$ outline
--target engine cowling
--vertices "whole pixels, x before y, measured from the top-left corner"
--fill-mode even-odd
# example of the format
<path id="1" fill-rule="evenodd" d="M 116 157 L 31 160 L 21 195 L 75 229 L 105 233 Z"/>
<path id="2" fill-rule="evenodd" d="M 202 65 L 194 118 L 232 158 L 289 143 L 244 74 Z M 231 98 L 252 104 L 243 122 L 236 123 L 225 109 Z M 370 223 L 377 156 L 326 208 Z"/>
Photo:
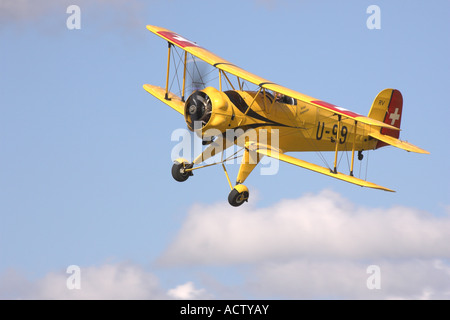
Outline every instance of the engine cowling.
<path id="1" fill-rule="evenodd" d="M 194 91 L 186 100 L 184 113 L 186 122 L 189 130 L 196 132 L 200 137 L 205 138 L 215 136 L 217 135 L 218 131 L 223 132 L 230 128 L 233 117 L 233 112 L 232 105 L 227 96 L 222 92 L 212 87 L 207 87 L 206 89 Z"/>

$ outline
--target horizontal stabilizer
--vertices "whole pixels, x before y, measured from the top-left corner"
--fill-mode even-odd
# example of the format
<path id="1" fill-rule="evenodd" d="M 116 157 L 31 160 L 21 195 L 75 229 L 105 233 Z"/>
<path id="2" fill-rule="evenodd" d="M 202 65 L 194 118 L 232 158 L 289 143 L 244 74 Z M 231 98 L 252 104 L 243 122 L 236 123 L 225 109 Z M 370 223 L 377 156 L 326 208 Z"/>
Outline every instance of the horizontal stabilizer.
<path id="1" fill-rule="evenodd" d="M 341 173 L 336 173 L 332 172 L 329 168 L 324 167 L 301 160 L 291 156 L 268 149 L 257 149 L 256 151 L 261 154 L 295 165 L 316 172 L 338 179 L 363 187 L 367 187 L 391 192 L 395 192 L 395 191 L 378 185 L 352 176 Z"/>
<path id="2" fill-rule="evenodd" d="M 369 136 L 385 143 L 404 150 L 411 152 L 413 152 L 425 154 L 429 154 L 429 152 L 414 145 L 405 141 L 400 140 L 391 136 L 385 135 L 379 132 L 375 131 L 370 133 L 369 132 Z"/>
<path id="3" fill-rule="evenodd" d="M 168 94 L 168 99 L 165 98 L 166 94 L 166 93 L 165 89 L 160 87 L 147 84 L 146 84 L 142 86 L 145 90 L 178 112 L 183 115 L 184 115 L 184 102 L 179 97 L 174 94 L 170 92 Z"/>

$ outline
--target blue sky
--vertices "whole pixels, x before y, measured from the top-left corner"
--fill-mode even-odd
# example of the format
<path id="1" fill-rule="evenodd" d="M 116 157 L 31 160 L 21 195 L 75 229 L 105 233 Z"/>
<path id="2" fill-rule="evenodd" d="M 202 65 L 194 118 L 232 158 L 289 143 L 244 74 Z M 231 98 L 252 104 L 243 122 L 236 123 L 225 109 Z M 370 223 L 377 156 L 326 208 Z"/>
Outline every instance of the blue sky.
<path id="1" fill-rule="evenodd" d="M 15 1 L 1 0 L 0 7 L 0 298 L 284 298 L 450 298 L 450 229 L 448 123 L 449 112 L 447 94 L 450 83 L 449 2 L 389 1 L 177 1 Z M 202 169 L 184 184 L 171 178 L 172 131 L 186 127 L 183 118 L 143 90 L 143 83 L 164 86 L 167 44 L 144 28 L 146 23 L 168 28 L 254 73 L 295 90 L 366 115 L 377 93 L 387 87 L 401 90 L 404 100 L 401 138 L 430 151 L 430 155 L 412 154 L 391 147 L 369 152 L 367 179 L 398 191 L 391 193 L 361 188 L 285 164 L 272 176 L 260 176 L 257 169 L 246 181 L 251 193 L 250 203 L 235 210 L 227 204 L 229 188 L 220 167 Z M 70 290 L 65 287 L 69 264 L 81 267 L 81 290 Z M 368 30 L 366 9 L 373 3 L 381 8 L 381 30 Z M 366 285 L 368 265 L 380 265 L 382 289 L 369 290 Z M 77 4 L 81 10 L 81 30 L 66 29 L 68 5 Z M 300 158 L 321 163 L 316 154 L 297 154 Z M 231 176 L 237 175 L 238 165 L 229 167 Z M 360 170 L 365 174 L 366 160 Z"/>

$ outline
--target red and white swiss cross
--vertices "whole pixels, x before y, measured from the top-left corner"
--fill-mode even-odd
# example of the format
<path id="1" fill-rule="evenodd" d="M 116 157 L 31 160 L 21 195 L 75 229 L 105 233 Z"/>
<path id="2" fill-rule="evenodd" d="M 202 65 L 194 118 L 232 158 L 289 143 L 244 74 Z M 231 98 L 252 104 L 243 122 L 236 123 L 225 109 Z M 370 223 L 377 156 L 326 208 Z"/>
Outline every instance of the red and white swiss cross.
<path id="1" fill-rule="evenodd" d="M 160 31 L 157 33 L 182 48 L 189 47 L 199 47 L 196 43 L 189 40 L 185 38 L 174 32 L 168 31 Z"/>

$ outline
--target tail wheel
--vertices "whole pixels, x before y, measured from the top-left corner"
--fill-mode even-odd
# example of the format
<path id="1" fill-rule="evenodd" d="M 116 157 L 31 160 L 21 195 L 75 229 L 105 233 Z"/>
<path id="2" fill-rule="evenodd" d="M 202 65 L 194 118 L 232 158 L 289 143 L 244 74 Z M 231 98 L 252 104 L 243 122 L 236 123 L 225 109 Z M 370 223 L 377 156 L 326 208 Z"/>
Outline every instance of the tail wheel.
<path id="1" fill-rule="evenodd" d="M 189 163 L 187 160 L 183 159 L 177 159 L 174 163 L 172 167 L 172 175 L 175 180 L 179 182 L 183 182 L 187 180 L 189 177 L 193 175 L 192 171 L 186 171 L 186 169 L 189 169 L 193 167 L 193 164 Z"/>
<path id="2" fill-rule="evenodd" d="M 236 185 L 230 193 L 228 197 L 228 201 L 232 206 L 237 207 L 241 205 L 245 202 L 248 202 L 249 195 L 249 191 L 247 187 L 243 185 Z"/>

